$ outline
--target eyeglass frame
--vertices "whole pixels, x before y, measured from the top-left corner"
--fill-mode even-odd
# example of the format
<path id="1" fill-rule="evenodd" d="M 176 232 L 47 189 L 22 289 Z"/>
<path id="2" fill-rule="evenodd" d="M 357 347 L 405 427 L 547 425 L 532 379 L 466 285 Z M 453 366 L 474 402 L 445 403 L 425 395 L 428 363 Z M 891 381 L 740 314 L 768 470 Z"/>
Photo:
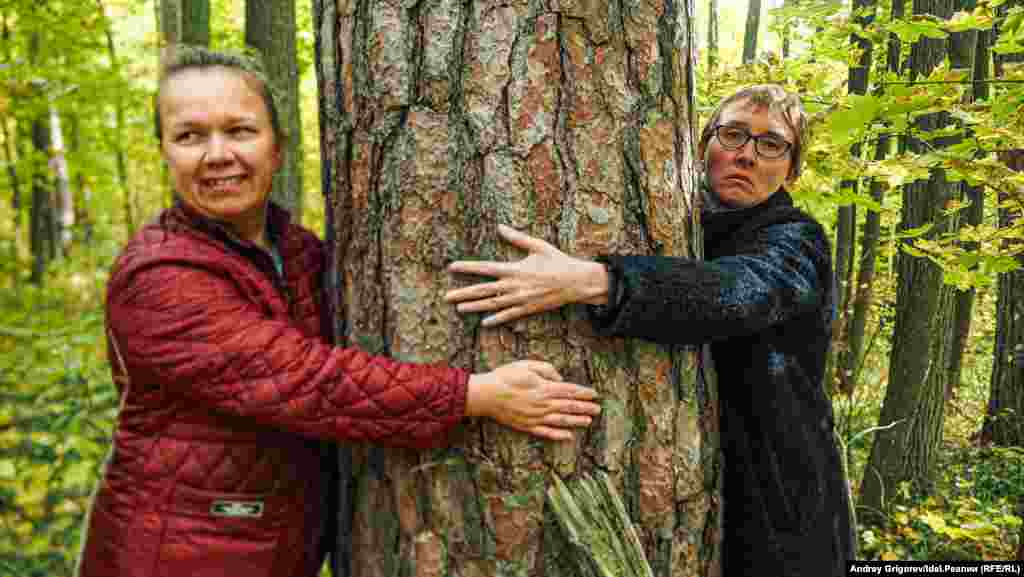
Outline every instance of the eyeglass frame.
<path id="1" fill-rule="evenodd" d="M 743 148 L 750 140 L 754 140 L 754 150 L 757 155 L 768 160 L 776 160 L 784 158 L 794 145 L 793 143 L 771 132 L 755 136 L 746 127 L 728 124 L 718 124 L 713 128 L 714 137 L 725 150 L 738 150 Z M 783 151 L 777 156 L 772 156 L 766 155 L 760 151 L 759 145 L 761 140 L 767 137 L 781 140 L 785 145 Z M 743 142 L 735 146 L 731 146 L 724 143 L 720 137 L 718 132 L 723 128 L 727 128 L 743 132 L 746 136 Z"/>

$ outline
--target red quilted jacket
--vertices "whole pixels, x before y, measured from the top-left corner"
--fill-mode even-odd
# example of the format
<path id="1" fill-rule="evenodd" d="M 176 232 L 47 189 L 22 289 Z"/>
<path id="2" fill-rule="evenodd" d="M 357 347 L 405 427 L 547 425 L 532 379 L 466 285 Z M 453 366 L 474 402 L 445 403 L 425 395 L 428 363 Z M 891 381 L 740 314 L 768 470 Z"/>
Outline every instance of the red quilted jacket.
<path id="1" fill-rule="evenodd" d="M 312 233 L 288 223 L 287 213 L 271 206 L 270 229 L 284 262 L 284 279 L 278 277 L 269 254 L 179 204 L 169 209 L 132 239 L 115 265 L 107 290 L 107 327 L 112 335 L 111 358 L 124 400 L 114 438 L 114 448 L 93 501 L 79 565 L 79 577 L 315 577 L 321 564 L 319 545 L 327 512 L 335 505 L 326 501 L 327 483 L 321 467 L 325 439 L 414 447 L 442 445 L 447 431 L 464 415 L 468 374 L 461 370 L 400 363 L 351 348 L 334 347 L 325 342 L 321 288 L 324 248 Z M 129 378 L 121 373 L 118 350 Z"/>

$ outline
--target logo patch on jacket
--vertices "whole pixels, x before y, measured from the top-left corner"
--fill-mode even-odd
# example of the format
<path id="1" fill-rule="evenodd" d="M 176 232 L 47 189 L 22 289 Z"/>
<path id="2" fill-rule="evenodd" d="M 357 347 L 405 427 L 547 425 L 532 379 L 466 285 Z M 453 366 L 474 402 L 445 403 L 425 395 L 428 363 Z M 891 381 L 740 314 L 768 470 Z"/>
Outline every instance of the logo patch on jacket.
<path id="1" fill-rule="evenodd" d="M 214 501 L 210 509 L 210 514 L 216 516 L 238 518 L 257 518 L 262 517 L 263 513 L 264 505 L 262 501 Z"/>

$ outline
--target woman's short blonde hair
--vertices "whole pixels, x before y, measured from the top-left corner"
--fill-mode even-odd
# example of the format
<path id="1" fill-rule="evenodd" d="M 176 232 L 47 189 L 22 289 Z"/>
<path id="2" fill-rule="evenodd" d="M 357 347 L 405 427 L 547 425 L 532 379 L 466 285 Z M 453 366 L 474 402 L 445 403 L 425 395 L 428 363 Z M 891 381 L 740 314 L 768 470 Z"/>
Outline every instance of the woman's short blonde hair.
<path id="1" fill-rule="evenodd" d="M 807 134 L 807 118 L 799 97 L 786 91 L 783 87 L 776 84 L 762 84 L 744 88 L 722 100 L 709 120 L 703 127 L 698 147 L 701 157 L 703 157 L 711 138 L 725 108 L 734 103 L 745 102 L 766 108 L 771 112 L 777 112 L 793 134 L 793 144 L 790 152 L 791 164 L 788 175 L 788 179 L 795 179 L 801 174 L 805 151 L 805 145 Z"/>

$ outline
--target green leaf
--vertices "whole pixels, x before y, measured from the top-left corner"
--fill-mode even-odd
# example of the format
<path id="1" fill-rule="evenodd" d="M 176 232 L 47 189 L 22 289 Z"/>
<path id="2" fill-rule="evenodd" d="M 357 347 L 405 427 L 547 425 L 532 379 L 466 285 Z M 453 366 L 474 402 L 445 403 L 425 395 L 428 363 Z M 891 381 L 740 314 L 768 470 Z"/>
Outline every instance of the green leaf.
<path id="1" fill-rule="evenodd" d="M 879 99 L 871 95 L 853 95 L 849 96 L 849 108 L 835 112 L 830 116 L 831 132 L 834 141 L 847 142 L 855 139 L 857 134 L 868 126 L 875 116 L 880 106 Z"/>

